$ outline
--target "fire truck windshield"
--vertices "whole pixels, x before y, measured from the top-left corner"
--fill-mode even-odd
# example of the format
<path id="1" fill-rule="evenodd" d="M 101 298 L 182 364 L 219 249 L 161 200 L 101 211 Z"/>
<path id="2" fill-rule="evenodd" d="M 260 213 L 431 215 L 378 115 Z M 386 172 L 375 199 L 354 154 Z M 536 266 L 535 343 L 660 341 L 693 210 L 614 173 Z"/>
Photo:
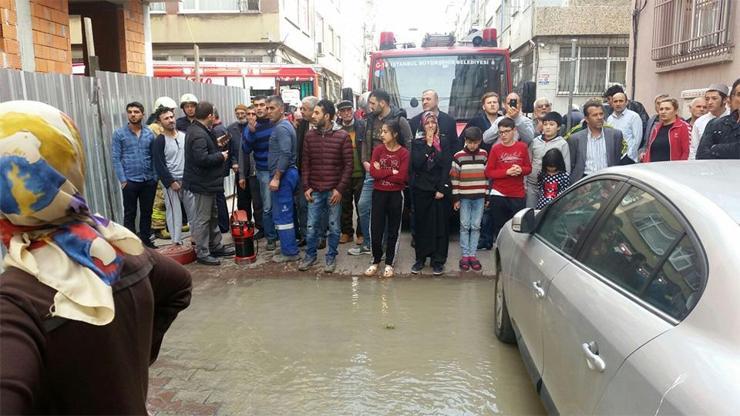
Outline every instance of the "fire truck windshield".
<path id="1" fill-rule="evenodd" d="M 468 120 L 481 111 L 480 98 L 485 92 L 492 91 L 505 95 L 508 84 L 506 77 L 507 71 L 504 56 L 489 54 L 461 54 L 459 55 L 440 55 L 389 57 L 378 57 L 372 64 L 372 87 L 386 90 L 391 97 L 391 104 L 405 109 L 409 118 L 422 112 L 421 97 L 423 90 L 434 89 L 439 94 L 439 108 L 459 121 Z M 411 105 L 414 98 L 416 106 Z"/>

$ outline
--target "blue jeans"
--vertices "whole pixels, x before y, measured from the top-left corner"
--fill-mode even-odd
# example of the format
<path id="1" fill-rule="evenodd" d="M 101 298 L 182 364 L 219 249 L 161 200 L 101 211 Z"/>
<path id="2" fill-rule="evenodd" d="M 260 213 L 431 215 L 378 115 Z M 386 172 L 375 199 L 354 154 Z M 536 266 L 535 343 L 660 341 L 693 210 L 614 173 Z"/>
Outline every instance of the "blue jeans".
<path id="1" fill-rule="evenodd" d="M 308 202 L 307 239 L 306 259 L 315 259 L 317 255 L 317 248 L 319 239 L 325 235 L 324 233 L 326 229 L 323 219 L 327 217 L 328 210 L 328 225 L 329 229 L 326 259 L 327 264 L 333 262 L 338 253 L 338 248 L 341 230 L 341 199 L 336 205 L 330 205 L 332 191 L 312 192 L 313 202 Z"/>
<path id="2" fill-rule="evenodd" d="M 370 228 L 370 224 L 372 201 L 372 197 L 374 182 L 374 178 L 367 172 L 363 185 L 358 205 L 358 208 L 360 220 L 360 228 L 364 237 L 363 242 L 363 246 L 369 249 L 371 248 Z"/>
<path id="3" fill-rule="evenodd" d="M 460 199 L 460 241 L 462 257 L 475 257 L 480 235 L 481 223 L 484 207 L 484 198 L 476 199 Z"/>
<path id="4" fill-rule="evenodd" d="M 257 171 L 256 176 L 259 183 L 260 191 L 260 195 L 262 199 L 263 220 L 263 230 L 268 241 L 277 241 L 277 233 L 275 229 L 272 213 L 272 193 L 269 188 L 269 183 L 271 179 L 270 172 L 268 171 Z"/>

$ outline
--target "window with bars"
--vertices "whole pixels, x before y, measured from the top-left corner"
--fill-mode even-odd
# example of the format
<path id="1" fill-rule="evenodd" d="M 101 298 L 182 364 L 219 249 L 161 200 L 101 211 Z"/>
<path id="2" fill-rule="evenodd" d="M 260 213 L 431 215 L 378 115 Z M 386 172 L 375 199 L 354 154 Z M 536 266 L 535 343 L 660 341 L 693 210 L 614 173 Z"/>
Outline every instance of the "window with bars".
<path id="1" fill-rule="evenodd" d="M 616 83 L 624 85 L 626 81 L 626 75 L 628 52 L 628 47 L 601 46 L 577 47 L 575 62 L 571 62 L 571 46 L 561 46 L 560 51 L 560 57 L 558 89 L 559 94 L 567 94 L 573 86 L 570 71 L 571 65 L 575 65 L 575 83 L 574 94 L 587 95 L 601 95 L 607 87 Z"/>
<path id="2" fill-rule="evenodd" d="M 252 13 L 260 11 L 260 0 L 181 0 L 179 6 L 179 10 L 183 12 L 235 12 Z M 155 12 L 165 12 L 166 8 L 165 3 L 150 3 L 150 11 Z"/>
<path id="3" fill-rule="evenodd" d="M 657 62 L 658 67 L 664 67 L 729 53 L 732 43 L 730 33 L 730 9 L 733 1 L 729 0 L 656 0 L 653 25 L 652 59 Z"/>

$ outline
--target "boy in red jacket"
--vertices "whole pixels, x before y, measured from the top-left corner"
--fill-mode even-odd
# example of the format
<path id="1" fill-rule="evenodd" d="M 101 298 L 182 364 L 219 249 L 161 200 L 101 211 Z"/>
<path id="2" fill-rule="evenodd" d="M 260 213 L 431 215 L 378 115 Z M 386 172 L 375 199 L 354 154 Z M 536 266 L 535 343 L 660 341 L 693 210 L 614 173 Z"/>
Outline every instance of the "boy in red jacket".
<path id="1" fill-rule="evenodd" d="M 526 205 L 526 193 L 524 185 L 524 178 L 531 173 L 532 167 L 529 157 L 527 144 L 515 139 L 516 130 L 514 120 L 507 118 L 502 118 L 498 125 L 501 141 L 492 147 L 485 171 L 486 177 L 493 181 L 490 200 L 491 214 L 493 221 L 493 236 L 497 237 L 504 224 Z"/>

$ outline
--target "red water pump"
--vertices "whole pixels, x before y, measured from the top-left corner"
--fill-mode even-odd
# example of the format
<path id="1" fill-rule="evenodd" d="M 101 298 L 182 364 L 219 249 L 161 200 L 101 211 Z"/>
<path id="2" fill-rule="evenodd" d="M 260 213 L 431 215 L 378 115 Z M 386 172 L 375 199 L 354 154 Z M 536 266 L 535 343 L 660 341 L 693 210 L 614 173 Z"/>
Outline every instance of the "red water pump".
<path id="1" fill-rule="evenodd" d="M 234 244 L 235 252 L 235 261 L 237 264 L 246 263 L 254 263 L 257 255 L 254 242 L 255 228 L 253 222 L 251 221 L 247 212 L 243 210 L 232 211 L 231 220 L 231 232 Z"/>

